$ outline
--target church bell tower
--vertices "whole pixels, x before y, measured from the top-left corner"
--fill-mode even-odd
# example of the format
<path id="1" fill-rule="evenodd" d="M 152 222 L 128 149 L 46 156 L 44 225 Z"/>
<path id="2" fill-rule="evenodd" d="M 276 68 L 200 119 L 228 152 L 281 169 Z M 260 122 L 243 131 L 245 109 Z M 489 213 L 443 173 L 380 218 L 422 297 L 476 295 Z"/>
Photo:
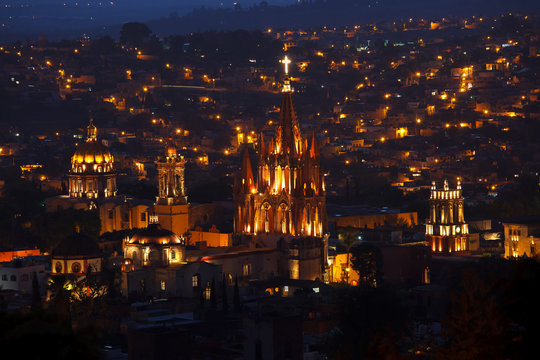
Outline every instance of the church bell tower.
<path id="1" fill-rule="evenodd" d="M 188 216 L 189 210 L 189 204 L 185 193 L 184 180 L 185 161 L 183 156 L 177 155 L 175 148 L 169 148 L 165 157 L 159 158 L 157 162 L 158 180 L 158 194 L 154 208 L 155 215 L 158 215 L 159 223 L 163 228 L 173 232 L 178 235 L 183 235 L 189 228 L 189 220 Z"/>
<path id="2" fill-rule="evenodd" d="M 443 189 L 438 189 L 434 181 L 432 185 L 429 202 L 430 204 L 430 216 L 429 220 L 426 224 L 426 243 L 431 248 L 433 253 L 448 254 L 458 252 L 469 251 L 469 229 L 464 217 L 464 201 L 461 184 L 459 180 L 455 189 L 450 188 L 447 180 L 444 180 Z"/>

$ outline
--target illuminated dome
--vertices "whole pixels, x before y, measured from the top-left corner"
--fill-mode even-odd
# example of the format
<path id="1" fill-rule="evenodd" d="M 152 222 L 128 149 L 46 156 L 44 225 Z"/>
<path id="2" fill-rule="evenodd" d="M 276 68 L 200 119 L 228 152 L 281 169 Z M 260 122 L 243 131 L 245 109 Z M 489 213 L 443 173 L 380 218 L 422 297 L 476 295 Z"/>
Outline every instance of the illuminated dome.
<path id="1" fill-rule="evenodd" d="M 183 244 L 182 238 L 169 230 L 163 229 L 160 224 L 155 224 L 149 224 L 148 227 L 137 232 L 129 241 L 130 244 L 157 244 L 162 245 L 171 244 Z"/>
<path id="2" fill-rule="evenodd" d="M 133 269 L 137 270 L 145 266 L 166 266 L 184 263 L 185 259 L 185 245 L 184 238 L 168 230 L 164 229 L 158 224 L 156 214 L 149 217 L 149 223 L 148 227 L 139 231 L 124 243 L 124 258 L 127 268 L 125 269 Z"/>
<path id="3" fill-rule="evenodd" d="M 111 172 L 113 169 L 113 157 L 106 147 L 97 140 L 97 130 L 91 121 L 88 127 L 88 134 L 86 142 L 82 144 L 80 144 L 72 157 L 72 172 L 77 173 L 88 173 L 95 172 L 99 173 L 106 172 Z"/>
<path id="4" fill-rule="evenodd" d="M 106 147 L 97 140 L 97 129 L 90 120 L 86 142 L 79 145 L 71 159 L 72 167 L 69 173 L 69 193 L 71 197 L 96 199 L 97 198 L 106 198 L 116 195 L 116 175 L 113 168 L 113 157 Z"/>

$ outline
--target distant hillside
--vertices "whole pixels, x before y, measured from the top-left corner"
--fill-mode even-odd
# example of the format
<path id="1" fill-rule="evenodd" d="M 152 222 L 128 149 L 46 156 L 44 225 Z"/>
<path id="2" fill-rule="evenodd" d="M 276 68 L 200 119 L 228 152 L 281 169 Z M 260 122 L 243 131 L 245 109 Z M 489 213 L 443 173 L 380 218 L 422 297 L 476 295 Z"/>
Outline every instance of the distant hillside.
<path id="1" fill-rule="evenodd" d="M 496 15 L 508 12 L 540 12 L 540 1 L 522 0 L 517 0 L 510 2 L 506 0 L 452 0 L 444 1 L 422 0 L 331 0 L 325 1 L 317 0 L 306 2 L 285 7 L 265 5 L 257 5 L 249 8 L 231 9 L 198 9 L 182 17 L 169 17 L 145 22 L 156 33 L 162 35 L 179 34 L 197 31 L 214 30 L 250 29 L 279 28 L 301 28 L 323 26 L 337 26 L 408 18 L 479 15 Z"/>
<path id="2" fill-rule="evenodd" d="M 35 40 L 41 34 L 52 40 L 80 38 L 84 33 L 96 36 L 106 34 L 117 37 L 123 22 L 136 21 L 145 22 L 157 35 L 183 34 L 193 32 L 211 30 L 220 30 L 280 28 L 304 28 L 325 26 L 338 26 L 422 17 L 433 18 L 476 15 L 484 16 L 515 12 L 535 13 L 540 12 L 540 1 L 526 0 L 448 0 L 444 1 L 428 0 L 299 0 L 268 0 L 264 1 L 252 0 L 241 1 L 201 0 L 157 0 L 150 2 L 146 0 L 118 0 L 111 2 L 102 2 L 97 0 L 81 3 L 70 0 L 56 0 L 37 0 L 28 7 L 12 7 L 3 9 L 0 13 L 0 21 L 7 26 L 0 27 L 0 41 L 23 40 L 27 37 Z M 194 11 L 192 6 L 199 6 Z M 20 2 L 29 0 L 15 0 Z"/>

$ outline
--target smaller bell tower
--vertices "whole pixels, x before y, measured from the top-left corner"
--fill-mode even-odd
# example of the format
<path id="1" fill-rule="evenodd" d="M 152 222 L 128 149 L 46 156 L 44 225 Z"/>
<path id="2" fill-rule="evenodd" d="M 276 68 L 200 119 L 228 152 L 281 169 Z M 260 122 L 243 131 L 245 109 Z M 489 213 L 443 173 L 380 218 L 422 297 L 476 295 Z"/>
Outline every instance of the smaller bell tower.
<path id="1" fill-rule="evenodd" d="M 158 159 L 157 163 L 158 179 L 158 194 L 154 208 L 154 212 L 158 217 L 160 225 L 164 228 L 181 236 L 189 229 L 189 220 L 188 216 L 189 210 L 189 205 L 185 192 L 184 179 L 185 161 L 183 157 L 177 154 L 175 148 L 169 147 L 166 156 Z"/>
<path id="2" fill-rule="evenodd" d="M 468 225 L 465 221 L 464 216 L 464 199 L 462 195 L 462 188 L 459 179 L 455 189 L 450 188 L 447 180 L 444 180 L 443 189 L 438 189 L 435 182 L 432 183 L 431 191 L 429 200 L 430 206 L 430 218 L 426 225 L 426 241 L 428 246 L 432 249 L 433 253 L 449 254 L 453 252 L 461 252 L 469 250 L 469 234 Z"/>

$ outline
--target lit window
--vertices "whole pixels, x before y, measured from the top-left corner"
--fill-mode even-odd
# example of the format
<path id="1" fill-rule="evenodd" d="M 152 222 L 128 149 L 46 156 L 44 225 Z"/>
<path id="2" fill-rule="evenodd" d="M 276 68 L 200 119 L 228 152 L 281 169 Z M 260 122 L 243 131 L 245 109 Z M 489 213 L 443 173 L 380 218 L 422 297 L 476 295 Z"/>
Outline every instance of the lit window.
<path id="1" fill-rule="evenodd" d="M 161 281 L 160 284 L 161 291 L 165 291 L 166 289 L 165 281 Z"/>
<path id="2" fill-rule="evenodd" d="M 199 275 L 197 274 L 192 276 L 192 287 L 198 287 L 199 285 Z"/>
<path id="3" fill-rule="evenodd" d="M 171 250 L 171 259 L 176 259 L 176 252 L 175 250 Z"/>
<path id="4" fill-rule="evenodd" d="M 252 265 L 250 264 L 244 264 L 243 267 L 243 276 L 250 276 L 251 274 L 252 269 Z"/>
<path id="5" fill-rule="evenodd" d="M 423 283 L 426 284 L 430 284 L 430 271 L 429 267 L 427 267 L 424 269 L 423 278 Z"/>
<path id="6" fill-rule="evenodd" d="M 208 285 L 205 289 L 205 298 L 206 300 L 210 300 L 211 294 L 211 289 Z"/>

